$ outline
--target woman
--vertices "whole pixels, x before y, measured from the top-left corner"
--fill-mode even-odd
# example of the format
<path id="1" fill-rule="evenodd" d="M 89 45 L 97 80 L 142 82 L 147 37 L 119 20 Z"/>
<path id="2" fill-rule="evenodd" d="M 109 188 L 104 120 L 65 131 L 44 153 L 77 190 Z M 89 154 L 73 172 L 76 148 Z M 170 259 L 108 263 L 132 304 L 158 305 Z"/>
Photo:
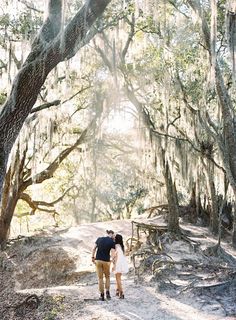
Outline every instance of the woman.
<path id="1" fill-rule="evenodd" d="M 116 288 L 117 286 L 116 292 L 116 296 L 119 296 L 120 299 L 124 299 L 124 295 L 122 285 L 122 279 L 121 281 L 122 274 L 123 274 L 127 273 L 129 269 L 128 266 L 127 260 L 124 254 L 124 248 L 123 239 L 121 235 L 120 234 L 116 234 L 115 239 L 115 256 L 113 260 L 113 266 L 112 271 L 114 271 L 116 279 Z"/>

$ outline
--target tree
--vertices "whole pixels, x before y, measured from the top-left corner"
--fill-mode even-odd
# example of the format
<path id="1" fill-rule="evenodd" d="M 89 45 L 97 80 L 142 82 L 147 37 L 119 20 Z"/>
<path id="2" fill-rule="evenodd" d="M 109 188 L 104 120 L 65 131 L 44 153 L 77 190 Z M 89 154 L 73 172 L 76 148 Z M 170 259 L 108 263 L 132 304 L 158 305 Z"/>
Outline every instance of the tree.
<path id="1" fill-rule="evenodd" d="M 106 17 L 112 21 L 112 28 L 102 30 L 83 55 L 83 61 L 93 66 L 95 80 L 97 80 L 98 98 L 105 92 L 104 109 L 101 121 L 112 108 L 116 111 L 125 105 L 136 111 L 136 126 L 138 130 L 133 137 L 135 144 L 128 140 L 131 146 L 138 146 L 141 165 L 136 169 L 140 172 L 135 188 L 141 186 L 149 189 L 148 201 L 155 201 L 157 206 L 168 201 L 169 209 L 169 230 L 178 232 L 178 216 L 185 205 L 186 216 L 191 214 L 191 202 L 195 208 L 194 221 L 199 221 L 198 213 L 207 211 L 206 219 L 214 233 L 218 233 L 219 207 L 219 200 L 222 194 L 229 199 L 235 198 L 235 130 L 235 111 L 233 107 L 235 96 L 232 80 L 233 76 L 227 52 L 224 27 L 225 23 L 225 3 L 220 3 L 212 11 L 208 4 L 190 0 L 184 3 L 127 0 L 122 8 L 118 5 L 108 11 Z M 102 128 L 99 136 L 94 135 L 94 142 L 86 146 L 86 177 L 83 188 L 85 196 L 75 200 L 76 204 L 81 206 L 86 217 L 92 212 L 94 217 L 102 218 L 111 217 L 115 210 L 103 196 L 104 176 L 110 179 L 109 170 L 114 170 L 113 166 L 119 166 L 119 160 L 124 161 L 120 168 L 120 179 L 124 178 L 128 165 L 125 159 L 114 154 L 116 161 L 106 147 L 111 148 L 118 145 L 109 134 L 104 141 L 104 132 Z M 52 58 L 55 52 L 64 52 L 65 41 L 60 40 L 66 35 L 67 30 L 63 35 L 59 35 L 52 41 L 44 40 L 46 49 L 42 51 L 41 59 L 46 51 Z M 235 47 L 233 43 L 234 33 L 232 21 L 233 17 L 230 10 L 226 17 L 230 31 L 228 36 L 233 58 Z M 111 192 L 121 204 L 128 200 L 127 214 L 131 213 L 133 192 L 126 197 L 121 189 L 120 195 Z M 81 45 L 97 31 L 93 28 L 84 39 Z M 192 9 L 201 17 L 197 22 L 192 18 Z M 41 38 L 37 37 L 33 48 L 40 47 Z M 36 59 L 30 55 L 22 68 Z M 229 181 L 231 185 L 225 196 L 224 187 Z M 104 160 L 107 155 L 107 166 L 104 174 Z M 2 61 L 2 69 L 5 70 L 6 61 Z M 52 45 L 56 46 L 54 51 L 49 51 Z M 74 54 L 66 53 L 61 59 L 67 54 L 67 58 Z M 61 45 L 60 49 L 56 44 L 58 40 Z M 217 8 L 218 13 L 217 22 L 215 13 Z M 101 151 L 101 165 L 98 155 Z M 224 182 L 225 175 L 228 181 Z"/>
<path id="2" fill-rule="evenodd" d="M 171 2 L 163 8 L 161 4 L 155 4 L 152 15 L 144 11 L 146 6 L 140 4 L 140 10 L 138 15 L 133 7 L 125 18 L 125 30 L 128 35 L 125 44 L 121 44 L 117 41 L 112 43 L 106 34 L 103 38 L 105 50 L 95 45 L 97 51 L 117 83 L 122 83 L 128 98 L 136 107 L 152 141 L 161 137 L 165 143 L 167 159 L 171 159 L 166 169 L 175 168 L 175 174 L 172 179 L 166 180 L 173 197 L 170 201 L 172 204 L 175 198 L 176 188 L 172 180 L 181 180 L 182 186 L 187 179 L 190 191 L 197 180 L 201 178 L 201 194 L 208 195 L 209 210 L 211 217 L 211 228 L 214 233 L 218 233 L 219 207 L 217 203 L 217 193 L 216 180 L 220 175 L 221 187 L 222 192 L 225 171 L 234 191 L 235 189 L 234 173 L 235 169 L 235 117 L 233 105 L 232 72 L 228 70 L 223 27 L 224 21 L 222 12 L 225 8 L 223 3 L 218 5 L 219 19 L 219 30 L 217 40 L 215 30 L 208 28 L 210 14 L 214 26 L 215 15 L 214 10 L 210 11 L 208 7 L 195 1 L 188 1 L 190 8 L 181 3 L 178 8 Z M 210 153 L 202 148 L 209 136 L 217 142 L 213 145 L 214 152 Z M 212 72 L 215 77 L 215 87 L 206 82 L 207 73 L 205 69 Z M 194 23 L 190 19 L 192 12 L 190 6 L 199 16 L 202 24 Z M 235 50 L 232 41 L 235 33 L 234 23 L 231 23 L 230 37 L 232 54 Z M 135 47 L 135 43 L 145 38 L 146 42 L 143 46 L 139 45 L 137 50 L 129 51 L 131 44 Z M 223 121 L 223 131 L 220 117 L 216 111 L 219 104 L 221 108 Z M 175 28 L 177 14 L 180 21 L 180 28 Z M 231 20 L 235 8 L 232 7 L 232 12 L 227 13 Z M 201 173 L 204 169 L 207 173 L 207 181 Z M 162 9 L 166 10 L 163 22 L 161 14 Z M 184 150 L 182 142 L 191 146 Z M 207 164 L 197 162 L 203 157 Z M 185 91 L 181 85 L 181 81 L 185 81 Z M 196 179 L 195 168 L 199 173 L 199 178 Z M 198 42 L 202 40 L 202 34 L 204 43 L 199 46 Z M 185 39 L 181 38 L 183 33 L 187 35 Z M 162 167 L 162 172 L 170 172 Z M 178 153 L 182 154 L 176 162 Z M 210 65 L 205 57 L 209 56 Z M 220 47 L 216 52 L 216 43 Z M 157 158 L 162 157 L 159 151 Z M 160 18 L 155 20 L 155 14 Z M 184 90 L 184 96 L 180 94 Z M 189 189 L 185 187 L 185 193 Z M 153 144 L 149 147 L 154 149 Z M 208 90 L 203 89 L 208 86 Z M 203 58 L 198 59 L 199 55 Z M 188 154 L 187 150 L 192 153 Z M 169 187 L 173 184 L 173 188 Z M 216 149 L 218 143 L 217 153 Z"/>
<path id="3" fill-rule="evenodd" d="M 13 83 L 10 94 L 1 111 L 0 118 L 0 195 L 2 199 L 2 190 L 7 167 L 7 163 L 11 149 L 16 139 L 25 120 L 30 113 L 36 101 L 41 88 L 51 70 L 60 62 L 70 58 L 76 53 L 78 49 L 84 45 L 90 29 L 96 20 L 100 17 L 111 0 L 88 0 L 68 24 L 63 32 L 62 30 L 62 0 L 49 0 L 49 14 L 33 44 L 32 49 L 26 60 L 19 71 Z M 5 217 L 0 219 L 0 234 L 5 234 L 5 230 L 9 223 L 8 219 Z"/>
<path id="4" fill-rule="evenodd" d="M 235 149 L 236 141 L 235 118 L 235 111 L 233 107 L 233 95 L 230 94 L 230 84 L 226 85 L 224 74 L 224 70 L 222 70 L 216 50 L 217 35 L 216 34 L 217 26 L 215 25 L 215 30 L 210 29 L 208 23 L 208 17 L 204 7 L 201 7 L 200 2 L 188 0 L 189 6 L 193 9 L 200 19 L 201 23 L 201 29 L 204 45 L 208 53 L 209 61 L 212 67 L 212 71 L 214 79 L 214 87 L 213 89 L 216 93 L 222 116 L 222 131 L 212 120 L 206 111 L 206 128 L 217 144 L 226 173 L 227 178 L 231 186 L 234 193 L 234 197 L 236 197 L 236 147 Z M 235 18 L 236 8 L 234 3 L 230 1 L 228 10 L 227 19 L 231 19 Z M 232 63 L 234 72 L 235 66 L 235 42 L 232 46 L 232 37 L 229 45 L 232 55 L 233 61 Z M 234 219 L 233 233 L 232 242 L 234 247 L 236 247 L 236 219 Z M 228 33 L 235 38 L 235 25 L 233 19 Z M 211 22 L 216 25 L 216 17 L 212 11 Z M 233 73 L 230 78 L 234 78 Z"/>
<path id="5" fill-rule="evenodd" d="M 88 126 L 80 135 L 76 140 L 71 146 L 64 149 L 58 155 L 45 169 L 31 177 L 29 171 L 26 167 L 27 144 L 22 154 L 19 149 L 19 144 L 12 162 L 10 167 L 7 172 L 4 185 L 3 191 L 2 204 L 0 213 L 0 217 L 4 222 L 4 228 L 0 229 L 0 243 L 2 243 L 6 240 L 10 226 L 11 222 L 18 200 L 21 199 L 28 203 L 32 210 L 32 214 L 38 209 L 43 206 L 46 212 L 47 203 L 42 201 L 36 201 L 32 200 L 30 196 L 25 192 L 27 188 L 34 184 L 39 184 L 46 180 L 51 178 L 55 172 L 59 167 L 63 160 L 71 154 L 77 147 L 85 142 L 86 137 L 90 131 L 94 129 L 95 121 L 94 119 Z M 53 203 L 60 201 L 57 199 L 51 203 L 48 203 L 48 207 L 53 207 Z M 65 194 L 59 197 L 59 199 L 63 198 Z M 72 187 L 68 188 L 71 189 Z"/>

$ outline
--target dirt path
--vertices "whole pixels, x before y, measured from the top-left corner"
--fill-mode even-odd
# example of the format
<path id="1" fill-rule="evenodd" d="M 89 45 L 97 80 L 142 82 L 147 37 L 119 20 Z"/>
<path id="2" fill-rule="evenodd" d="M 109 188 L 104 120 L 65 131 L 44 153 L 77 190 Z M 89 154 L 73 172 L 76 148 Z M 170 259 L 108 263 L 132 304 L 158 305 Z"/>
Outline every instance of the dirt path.
<path id="1" fill-rule="evenodd" d="M 211 320 L 236 319 L 236 317 L 224 317 L 224 311 L 220 305 L 213 306 L 209 303 L 201 301 L 194 301 L 190 298 L 187 300 L 180 297 L 176 299 L 161 293 L 156 290 L 154 286 L 146 284 L 135 284 L 133 277 L 124 277 L 125 299 L 121 300 L 115 296 L 115 280 L 113 276 L 111 279 L 111 289 L 112 299 L 103 302 L 97 300 L 98 296 L 97 280 L 95 274 L 91 274 L 87 280 L 89 282 L 80 283 L 70 286 L 64 286 L 44 289 L 32 290 L 25 290 L 24 293 L 35 293 L 40 296 L 43 293 L 58 297 L 63 296 L 63 310 L 59 311 L 55 319 L 78 320 L 78 319 L 85 320 L 191 320 Z"/>
<path id="2" fill-rule="evenodd" d="M 53 306 L 47 309 L 46 302 L 42 300 L 38 309 L 30 313 L 26 310 L 25 316 L 0 317 L 0 319 L 22 320 L 20 319 L 35 320 L 129 320 L 210 320 L 236 319 L 236 316 L 226 317 L 227 313 L 221 302 L 214 301 L 209 298 L 194 295 L 190 292 L 178 295 L 161 289 L 149 273 L 137 280 L 132 269 L 132 263 L 130 262 L 130 273 L 123 278 L 125 299 L 121 300 L 115 297 L 115 280 L 113 274 L 111 278 L 111 291 L 112 299 L 108 301 L 98 301 L 98 285 L 94 266 L 91 261 L 91 250 L 97 237 L 102 235 L 105 230 L 111 228 L 127 237 L 131 235 L 131 225 L 129 221 L 114 221 L 105 223 L 99 223 L 71 228 L 65 231 L 54 232 L 51 236 L 44 237 L 39 241 L 27 243 L 15 249 L 16 255 L 11 259 L 14 272 L 15 286 L 15 291 L 20 295 L 21 299 L 26 295 L 35 294 L 39 297 L 52 297 Z M 44 275 L 46 269 L 39 263 L 44 254 L 46 263 L 56 256 L 60 256 L 66 259 L 63 263 L 68 263 L 68 257 L 73 257 L 77 263 L 76 270 L 77 279 L 62 282 L 60 287 L 54 283 L 50 283 Z M 175 259 L 182 258 L 188 253 L 180 242 L 171 245 L 172 254 Z M 204 235 L 204 229 L 195 228 L 194 233 Z M 234 312 L 229 313 L 236 315 L 236 302 L 235 300 Z M 203 241 L 208 241 L 206 236 Z M 10 300 L 11 295 L 6 295 Z M 21 251 L 21 257 L 17 252 Z M 4 283 L 4 272 L 2 279 Z M 214 243 L 214 239 L 209 240 Z"/>

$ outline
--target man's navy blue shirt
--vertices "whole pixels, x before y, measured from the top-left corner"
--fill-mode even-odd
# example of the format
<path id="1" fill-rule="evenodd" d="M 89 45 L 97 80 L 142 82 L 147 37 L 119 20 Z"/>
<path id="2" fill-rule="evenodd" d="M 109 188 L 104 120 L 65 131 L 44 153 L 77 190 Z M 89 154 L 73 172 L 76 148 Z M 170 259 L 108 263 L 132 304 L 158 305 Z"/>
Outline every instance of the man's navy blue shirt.
<path id="1" fill-rule="evenodd" d="M 109 261 L 110 261 L 110 251 L 112 248 L 115 249 L 115 243 L 112 238 L 111 238 L 108 236 L 104 237 L 99 237 L 96 241 L 97 249 L 96 256 L 96 260 Z"/>

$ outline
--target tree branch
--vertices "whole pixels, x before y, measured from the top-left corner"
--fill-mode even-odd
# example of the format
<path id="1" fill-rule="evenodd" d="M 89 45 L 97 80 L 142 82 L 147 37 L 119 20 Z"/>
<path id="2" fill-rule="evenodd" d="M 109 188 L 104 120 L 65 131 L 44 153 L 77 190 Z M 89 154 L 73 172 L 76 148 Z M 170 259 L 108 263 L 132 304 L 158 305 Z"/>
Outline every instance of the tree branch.
<path id="1" fill-rule="evenodd" d="M 43 11 L 40 10 L 36 8 L 31 5 L 28 4 L 27 1 L 21 0 L 17 0 L 26 6 L 26 8 L 28 8 L 29 9 L 37 12 L 43 14 Z"/>
<path id="2" fill-rule="evenodd" d="M 62 151 L 56 158 L 46 169 L 32 177 L 23 182 L 21 188 L 21 192 L 23 192 L 26 188 L 34 183 L 38 184 L 43 182 L 44 181 L 53 177 L 53 175 L 58 168 L 59 166 L 62 162 L 70 153 L 76 149 L 76 147 L 85 142 L 86 138 L 86 137 L 91 130 L 92 130 L 96 123 L 96 116 L 82 133 L 75 143 L 71 146 Z"/>
<path id="3" fill-rule="evenodd" d="M 97 46 L 95 41 L 93 41 L 95 50 L 98 52 L 102 59 L 104 63 L 108 68 L 111 74 L 113 74 L 113 68 L 111 63 L 110 62 L 110 61 L 105 53 L 101 48 Z"/>
<path id="4" fill-rule="evenodd" d="M 133 12 L 132 17 L 132 21 L 130 22 L 128 21 L 130 26 L 130 31 L 129 33 L 128 38 L 125 45 L 121 55 L 122 61 L 126 60 L 125 59 L 125 55 L 126 57 L 127 52 L 132 41 L 135 33 L 135 16 Z M 125 19 L 127 20 L 129 19 Z"/>
<path id="5" fill-rule="evenodd" d="M 178 72 L 176 72 L 177 76 L 177 79 L 179 83 L 181 90 L 183 98 L 184 103 L 187 109 L 189 109 L 191 112 L 192 113 L 195 115 L 197 114 L 198 110 L 194 109 L 188 102 L 186 94 L 186 91 L 183 84 L 181 80 Z"/>
<path id="6" fill-rule="evenodd" d="M 0 71 L 2 69 L 6 69 L 7 71 L 7 63 L 6 63 L 1 59 L 0 58 L 0 63 L 1 63 L 0 67 Z"/>
<path id="7" fill-rule="evenodd" d="M 11 42 L 9 38 L 10 44 L 10 49 L 8 48 L 6 43 L 1 42 L 1 45 L 3 49 L 9 52 L 9 54 L 12 58 L 18 70 L 20 69 L 22 64 L 20 60 L 18 60 L 16 56 L 14 51 L 12 49 Z M 6 66 L 8 65 L 4 65 L 4 67 Z"/>
<path id="8" fill-rule="evenodd" d="M 46 42 L 47 43 L 48 43 L 56 37 L 59 33 L 62 27 L 62 0 L 49 0 L 48 3 L 48 15 L 45 21 L 40 30 L 38 35 L 33 42 L 32 47 L 33 48 L 40 46 L 44 46 Z"/>
<path id="9" fill-rule="evenodd" d="M 86 86 L 88 87 L 83 87 L 77 92 L 67 99 L 62 102 L 62 104 L 63 104 L 71 100 L 79 94 L 91 88 L 93 86 Z"/>
<path id="10" fill-rule="evenodd" d="M 47 109 L 51 107 L 52 106 L 56 106 L 60 104 L 61 102 L 61 100 L 54 100 L 54 101 L 46 103 L 32 109 L 30 113 L 32 114 L 33 113 L 41 111 L 45 109 Z"/>
<path id="11" fill-rule="evenodd" d="M 70 54 L 75 55 L 74 48 L 85 39 L 87 33 L 92 25 L 103 12 L 111 0 L 87 0 L 86 2 L 72 20 L 70 21 L 62 35 L 60 33 L 48 43 L 45 41 L 43 47 L 40 43 L 33 47 L 31 52 L 19 72 L 14 81 L 10 95 L 2 109 L 0 115 L 0 126 L 2 134 L 0 142 L 0 146 L 4 151 L 7 156 L 25 120 L 31 111 L 33 106 L 36 101 L 41 88 L 49 72 L 60 62 L 66 59 Z M 42 41 L 44 34 L 44 28 L 42 28 L 39 37 Z M 54 28 L 54 33 L 56 32 Z"/>
<path id="12" fill-rule="evenodd" d="M 70 190 L 78 187 L 73 186 L 69 188 L 60 196 L 60 197 L 53 201 L 52 202 L 38 201 L 32 199 L 29 194 L 25 193 L 21 193 L 20 198 L 20 199 L 24 201 L 30 206 L 32 210 L 31 215 L 35 213 L 36 209 L 37 210 L 54 213 L 55 211 L 56 213 L 55 209 L 51 210 L 50 209 L 42 208 L 42 206 L 45 207 L 51 207 L 53 208 L 55 204 L 61 201 Z"/>

